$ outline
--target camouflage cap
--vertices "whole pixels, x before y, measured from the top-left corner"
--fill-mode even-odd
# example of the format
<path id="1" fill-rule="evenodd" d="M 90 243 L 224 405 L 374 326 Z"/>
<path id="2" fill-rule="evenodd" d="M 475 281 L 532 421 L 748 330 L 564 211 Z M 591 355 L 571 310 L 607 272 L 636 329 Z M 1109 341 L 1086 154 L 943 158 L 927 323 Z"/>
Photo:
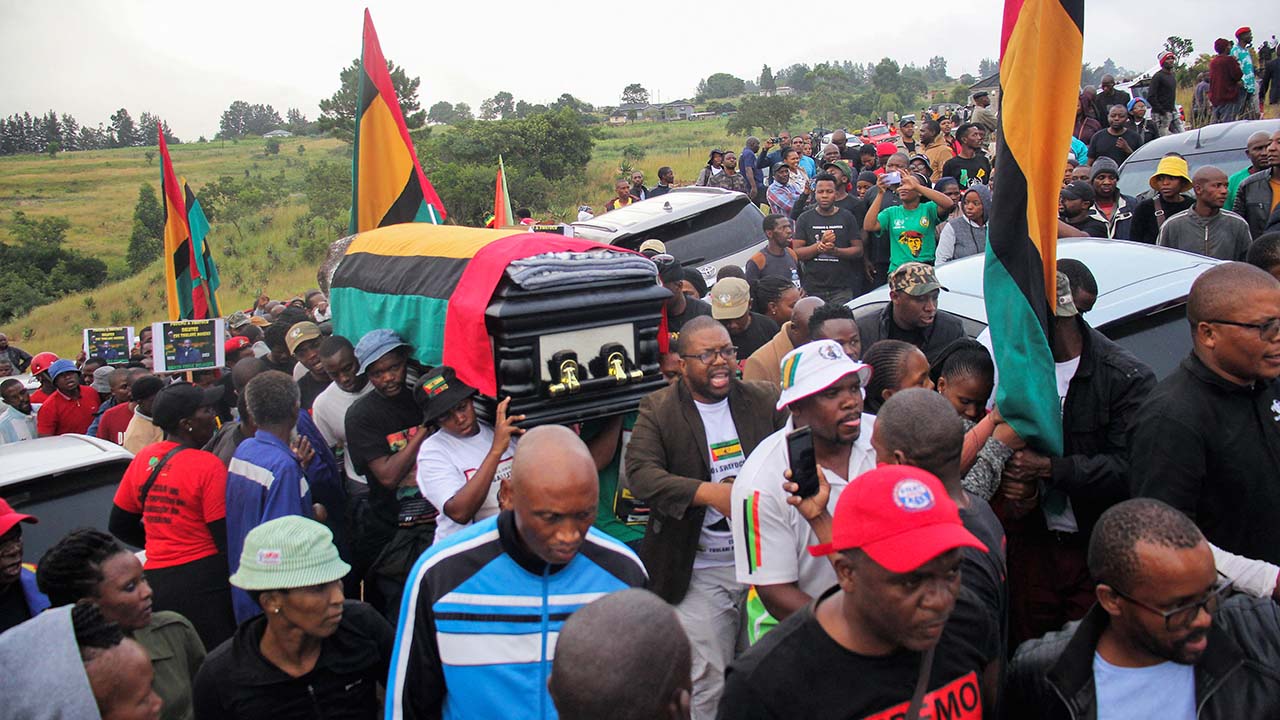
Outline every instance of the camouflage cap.
<path id="1" fill-rule="evenodd" d="M 901 265 L 890 275 L 889 284 L 891 289 L 914 296 L 924 295 L 937 290 L 949 290 L 939 283 L 933 266 L 918 262 L 909 262 Z"/>

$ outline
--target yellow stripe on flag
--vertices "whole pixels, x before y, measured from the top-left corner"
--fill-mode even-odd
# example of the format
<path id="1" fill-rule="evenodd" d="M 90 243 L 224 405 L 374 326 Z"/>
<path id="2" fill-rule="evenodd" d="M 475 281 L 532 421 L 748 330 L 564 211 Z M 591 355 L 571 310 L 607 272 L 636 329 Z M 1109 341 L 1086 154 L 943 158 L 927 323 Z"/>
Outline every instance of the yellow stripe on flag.
<path id="1" fill-rule="evenodd" d="M 376 95 L 360 118 L 359 186 L 358 232 L 375 228 L 402 193 L 414 171 L 413 160 L 402 142 L 397 124 L 382 95 Z"/>

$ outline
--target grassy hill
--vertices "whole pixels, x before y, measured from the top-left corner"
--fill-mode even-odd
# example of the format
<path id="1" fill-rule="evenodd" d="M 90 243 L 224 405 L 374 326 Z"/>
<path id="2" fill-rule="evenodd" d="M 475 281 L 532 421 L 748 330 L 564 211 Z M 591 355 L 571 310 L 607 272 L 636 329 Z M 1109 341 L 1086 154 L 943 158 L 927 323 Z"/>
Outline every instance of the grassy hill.
<path id="1" fill-rule="evenodd" d="M 31 155 L 0 158 L 0 241 L 13 241 L 6 227 L 15 209 L 31 217 L 66 216 L 71 222 L 66 245 L 105 260 L 114 280 L 93 291 L 64 297 L 0 328 L 31 353 L 48 349 L 62 356 L 76 356 L 82 327 L 129 324 L 140 326 L 165 318 L 164 280 L 160 263 L 129 277 L 125 260 L 134 206 L 141 183 L 159 184 L 158 151 L 149 147 L 60 154 L 55 158 Z M 302 260 L 298 251 L 294 221 L 306 215 L 305 197 L 297 190 L 307 164 L 323 159 L 344 164 L 350 160 L 350 145 L 327 138 L 283 138 L 279 155 L 264 156 L 262 139 L 171 146 L 175 170 L 197 190 L 224 175 L 241 176 L 246 172 L 268 178 L 283 177 L 282 203 L 241 223 L 244 240 L 229 223 L 213 222 L 210 239 L 223 281 L 219 296 L 224 312 L 247 307 L 259 288 L 274 298 L 287 298 L 315 285 L 316 264 Z M 693 122 L 643 123 L 601 128 L 583 183 L 577 190 L 578 202 L 600 210 L 613 193 L 613 182 L 624 163 L 624 151 L 639 149 L 644 155 L 629 165 L 644 171 L 647 185 L 656 184 L 658 166 L 672 166 L 678 184 L 691 184 L 712 148 L 741 150 L 741 138 L 732 140 L 724 131 L 724 119 L 715 118 Z M 571 220 L 577 216 L 576 205 L 551 208 L 554 219 Z"/>

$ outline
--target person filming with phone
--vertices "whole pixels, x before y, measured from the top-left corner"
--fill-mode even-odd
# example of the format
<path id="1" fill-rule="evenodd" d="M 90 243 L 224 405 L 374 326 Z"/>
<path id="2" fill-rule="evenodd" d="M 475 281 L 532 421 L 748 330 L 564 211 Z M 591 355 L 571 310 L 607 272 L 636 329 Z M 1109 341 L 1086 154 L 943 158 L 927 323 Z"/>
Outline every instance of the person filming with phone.
<path id="1" fill-rule="evenodd" d="M 749 627 L 753 642 L 771 626 L 796 612 L 837 582 L 835 571 L 827 558 L 811 556 L 805 549 L 819 541 L 800 512 L 788 503 L 784 483 L 794 481 L 799 487 L 796 496 L 811 497 L 819 490 L 818 472 L 823 472 L 831 489 L 827 508 L 833 511 L 839 495 L 851 479 L 876 467 L 876 458 L 870 442 L 874 417 L 864 414 L 861 390 L 870 379 L 871 366 L 850 359 L 834 340 L 817 340 L 790 351 L 781 361 L 782 391 L 776 407 L 790 409 L 791 417 L 787 424 L 761 442 L 744 464 L 734 484 L 731 499 L 735 567 L 738 582 L 755 586 L 760 602 L 748 602 Z"/>

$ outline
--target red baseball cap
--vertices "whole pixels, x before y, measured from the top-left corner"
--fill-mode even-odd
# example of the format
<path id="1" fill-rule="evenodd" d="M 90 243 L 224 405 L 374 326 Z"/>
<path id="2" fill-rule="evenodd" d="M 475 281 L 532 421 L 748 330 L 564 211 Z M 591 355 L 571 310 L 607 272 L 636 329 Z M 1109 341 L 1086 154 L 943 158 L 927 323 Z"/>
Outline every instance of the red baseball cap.
<path id="1" fill-rule="evenodd" d="M 880 142 L 876 147 L 877 155 L 881 156 L 891 155 L 899 151 L 895 143 L 889 142 Z"/>
<path id="2" fill-rule="evenodd" d="M 819 557 L 843 550 L 859 548 L 878 564 L 893 573 L 910 572 L 940 555 L 955 548 L 966 547 L 987 551 L 987 547 L 963 527 L 956 505 L 937 478 L 929 472 L 908 465 L 882 465 L 855 478 L 845 489 L 838 500 L 832 523 L 832 542 L 809 547 L 810 554 Z"/>
<path id="3" fill-rule="evenodd" d="M 240 350 L 249 347 L 251 344 L 248 338 L 241 336 L 231 336 L 226 339 L 224 343 L 224 356 Z"/>
<path id="4" fill-rule="evenodd" d="M 7 501 L 0 499 L 0 535 L 4 535 L 20 522 L 25 522 L 34 524 L 40 522 L 33 516 L 16 512 Z"/>

